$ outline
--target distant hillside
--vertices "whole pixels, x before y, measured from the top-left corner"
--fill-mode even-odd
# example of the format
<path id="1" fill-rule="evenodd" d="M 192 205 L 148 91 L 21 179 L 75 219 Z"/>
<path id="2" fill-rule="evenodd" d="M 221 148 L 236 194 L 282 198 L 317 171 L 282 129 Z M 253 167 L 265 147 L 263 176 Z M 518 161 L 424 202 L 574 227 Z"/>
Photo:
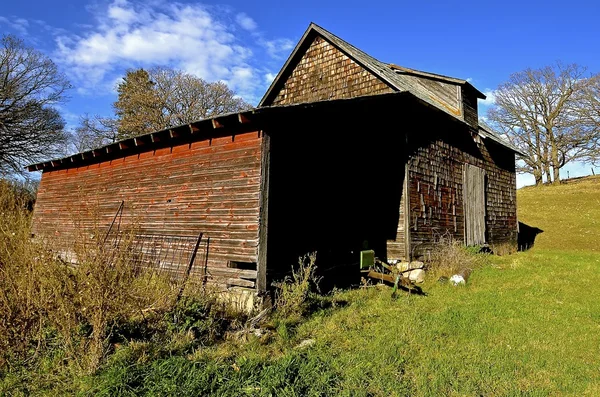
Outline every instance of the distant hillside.
<path id="1" fill-rule="evenodd" d="M 590 176 L 590 177 L 570 179 L 558 186 L 525 187 L 517 191 L 517 203 L 519 220 L 531 226 L 541 228 L 544 232 L 537 237 L 535 247 L 539 248 L 592 251 L 600 252 L 600 176 Z"/>

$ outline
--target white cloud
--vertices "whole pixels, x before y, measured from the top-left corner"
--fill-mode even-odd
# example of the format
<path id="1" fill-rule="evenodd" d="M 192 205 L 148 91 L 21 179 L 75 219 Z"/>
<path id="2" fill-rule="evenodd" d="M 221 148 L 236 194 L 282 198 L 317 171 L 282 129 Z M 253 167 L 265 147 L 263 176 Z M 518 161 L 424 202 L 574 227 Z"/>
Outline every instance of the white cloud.
<path id="1" fill-rule="evenodd" d="M 255 21 L 245 13 L 238 13 L 236 17 L 236 22 L 244 29 L 249 31 L 253 31 L 257 29 L 257 25 Z"/>
<path id="2" fill-rule="evenodd" d="M 252 50 L 241 45 L 228 24 L 221 21 L 205 7 L 199 4 L 185 5 L 177 3 L 153 6 L 122 0 L 116 0 L 101 12 L 96 10 L 97 26 L 77 35 L 59 34 L 56 39 L 57 47 L 56 59 L 66 68 L 71 78 L 85 90 L 96 92 L 99 88 L 111 91 L 117 78 L 123 75 L 127 68 L 167 65 L 183 70 L 210 81 L 222 80 L 241 95 L 249 100 L 256 96 L 255 89 L 263 83 L 256 77 L 257 71 L 250 65 Z M 243 13 L 245 28 L 256 28 L 254 21 Z"/>
<path id="3" fill-rule="evenodd" d="M 279 58 L 286 57 L 294 46 L 294 42 L 288 39 L 276 39 L 274 40 L 262 40 L 260 43 L 266 50 L 269 55 L 274 58 Z"/>
<path id="4" fill-rule="evenodd" d="M 264 79 L 266 84 L 270 85 L 276 77 L 276 74 L 274 73 L 269 72 L 264 75 Z"/>
<path id="5" fill-rule="evenodd" d="M 486 96 L 486 99 L 484 100 L 479 99 L 478 104 L 484 106 L 490 106 L 494 104 L 495 102 L 495 90 L 487 90 L 482 93 Z"/>
<path id="6" fill-rule="evenodd" d="M 12 17 L 10 18 L 0 16 L 0 24 L 4 24 L 9 26 L 13 29 L 19 34 L 23 36 L 27 36 L 28 32 L 29 23 L 26 19 Z"/>

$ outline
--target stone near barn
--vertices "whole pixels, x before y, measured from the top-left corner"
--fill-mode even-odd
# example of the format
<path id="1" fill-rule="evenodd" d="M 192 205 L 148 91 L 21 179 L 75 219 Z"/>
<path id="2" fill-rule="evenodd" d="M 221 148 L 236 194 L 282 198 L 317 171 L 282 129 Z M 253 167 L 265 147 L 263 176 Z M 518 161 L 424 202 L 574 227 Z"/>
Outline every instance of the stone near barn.
<path id="1" fill-rule="evenodd" d="M 450 278 L 450 282 L 455 286 L 461 285 L 465 285 L 465 280 L 462 275 L 455 274 Z"/>
<path id="2" fill-rule="evenodd" d="M 415 269 L 409 272 L 408 276 L 409 280 L 415 283 L 423 283 L 425 279 L 425 271 L 422 269 Z"/>

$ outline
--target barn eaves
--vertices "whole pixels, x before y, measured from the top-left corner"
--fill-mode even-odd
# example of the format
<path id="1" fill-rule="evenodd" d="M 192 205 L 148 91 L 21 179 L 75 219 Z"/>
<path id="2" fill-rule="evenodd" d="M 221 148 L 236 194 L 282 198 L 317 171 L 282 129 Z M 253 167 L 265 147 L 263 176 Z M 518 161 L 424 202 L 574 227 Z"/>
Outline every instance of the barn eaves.
<path id="1" fill-rule="evenodd" d="M 123 157 L 139 153 L 180 144 L 193 142 L 210 137 L 217 137 L 221 134 L 229 134 L 254 128 L 262 129 L 260 123 L 264 120 L 263 116 L 271 113 L 290 112 L 293 116 L 293 111 L 298 109 L 343 105 L 347 103 L 363 103 L 367 106 L 377 106 L 389 101 L 395 101 L 399 104 L 403 101 L 413 101 L 433 110 L 449 116 L 448 112 L 408 91 L 370 96 L 365 96 L 346 99 L 338 99 L 309 103 L 267 106 L 257 108 L 242 112 L 226 114 L 122 140 L 101 147 L 78 153 L 65 157 L 32 164 L 26 167 L 30 172 L 71 168 Z M 479 135 L 484 139 L 507 148 L 520 155 L 524 155 L 519 149 L 503 139 L 490 127 L 480 121 Z M 465 121 L 454 117 L 449 117 L 454 122 L 465 126 L 469 125 Z"/>

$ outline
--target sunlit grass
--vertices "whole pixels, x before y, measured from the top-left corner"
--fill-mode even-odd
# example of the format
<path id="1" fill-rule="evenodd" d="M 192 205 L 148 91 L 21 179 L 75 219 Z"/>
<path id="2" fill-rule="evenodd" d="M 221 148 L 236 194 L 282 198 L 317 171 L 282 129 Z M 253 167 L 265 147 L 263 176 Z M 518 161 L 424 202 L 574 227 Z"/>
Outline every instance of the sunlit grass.
<path id="1" fill-rule="evenodd" d="M 321 300 L 320 308 L 303 318 L 288 319 L 275 316 L 267 322 L 268 336 L 226 341 L 208 346 L 196 346 L 182 335 L 160 345 L 152 341 L 123 344 L 96 374 L 84 378 L 67 374 L 45 375 L 43 366 L 38 374 L 14 373 L 0 381 L 0 390 L 15 390 L 24 394 L 141 395 L 300 396 L 484 396 L 548 395 L 599 396 L 600 392 L 600 250 L 600 177 L 571 184 L 518 190 L 519 219 L 527 224 L 544 230 L 530 251 L 501 257 L 491 256 L 474 271 L 466 286 L 455 287 L 440 283 L 432 276 L 423 286 L 426 296 L 401 294 L 392 300 L 390 287 L 373 287 L 336 293 Z M 314 339 L 314 344 L 303 349 L 297 347 L 305 339 Z M 52 373 L 52 364 L 49 360 L 48 373 Z"/>
<path id="2" fill-rule="evenodd" d="M 536 248 L 544 249 L 579 250 L 600 252 L 600 176 L 594 176 L 558 186 L 529 187 L 518 190 L 517 199 L 519 220 L 531 226 L 537 227 L 545 231 L 536 238 Z"/>

